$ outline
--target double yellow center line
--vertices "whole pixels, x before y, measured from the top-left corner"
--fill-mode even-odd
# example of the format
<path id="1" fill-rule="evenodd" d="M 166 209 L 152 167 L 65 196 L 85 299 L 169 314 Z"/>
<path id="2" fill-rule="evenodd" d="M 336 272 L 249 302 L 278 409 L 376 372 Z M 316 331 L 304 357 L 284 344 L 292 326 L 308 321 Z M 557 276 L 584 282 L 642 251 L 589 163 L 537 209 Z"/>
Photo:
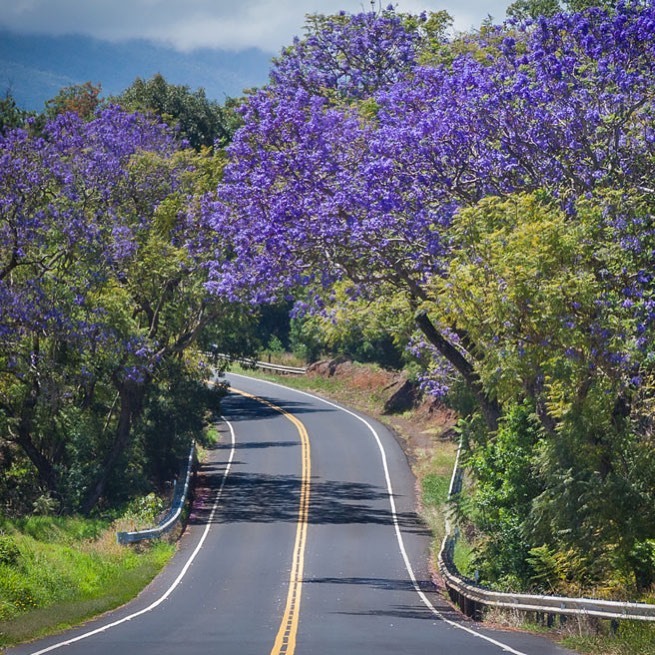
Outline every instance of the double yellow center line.
<path id="1" fill-rule="evenodd" d="M 231 387 L 231 391 L 255 400 L 267 406 L 287 418 L 297 429 L 301 443 L 301 475 L 300 496 L 295 538 L 290 575 L 290 582 L 284 614 L 270 655 L 291 655 L 295 652 L 300 608 L 309 512 L 311 471 L 311 457 L 309 436 L 303 423 L 289 412 L 265 399 Z"/>

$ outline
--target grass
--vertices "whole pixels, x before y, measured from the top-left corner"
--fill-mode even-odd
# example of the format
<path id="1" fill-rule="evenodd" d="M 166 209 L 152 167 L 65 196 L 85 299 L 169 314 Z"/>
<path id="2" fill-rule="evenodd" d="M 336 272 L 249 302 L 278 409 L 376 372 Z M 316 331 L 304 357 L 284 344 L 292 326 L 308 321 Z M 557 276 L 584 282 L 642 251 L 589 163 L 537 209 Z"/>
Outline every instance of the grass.
<path id="1" fill-rule="evenodd" d="M 171 544 L 159 542 L 137 548 L 118 546 L 115 539 L 116 523 L 72 517 L 35 517 L 13 521 L 0 519 L 0 648 L 59 631 L 123 604 L 135 596 L 167 563 L 176 548 Z M 133 516 L 129 522 L 136 523 Z"/>
<path id="2" fill-rule="evenodd" d="M 372 414 L 377 417 L 381 411 L 383 400 L 382 390 L 388 381 L 388 373 L 376 367 L 353 364 L 352 370 L 347 378 L 339 376 L 312 376 L 278 375 L 258 370 L 244 368 L 237 364 L 233 364 L 231 368 L 234 372 L 269 381 L 280 383 L 293 388 L 314 392 L 350 406 Z"/>
<path id="3" fill-rule="evenodd" d="M 453 556 L 453 562 L 458 571 L 463 575 L 470 577 L 473 577 L 473 571 L 471 571 L 471 565 L 473 550 L 471 546 L 460 536 L 455 545 Z"/>
<path id="4" fill-rule="evenodd" d="M 439 507 L 444 505 L 448 501 L 449 477 L 444 475 L 440 475 L 436 473 L 429 473 L 421 480 L 422 498 L 423 504 L 430 507 Z"/>
<path id="5" fill-rule="evenodd" d="M 592 655 L 655 655 L 655 625 L 646 622 L 630 621 L 622 621 L 616 633 L 612 632 L 609 622 L 603 622 L 597 627 L 599 634 L 591 636 L 579 635 L 566 636 L 563 641 L 563 645 L 580 653 Z"/>

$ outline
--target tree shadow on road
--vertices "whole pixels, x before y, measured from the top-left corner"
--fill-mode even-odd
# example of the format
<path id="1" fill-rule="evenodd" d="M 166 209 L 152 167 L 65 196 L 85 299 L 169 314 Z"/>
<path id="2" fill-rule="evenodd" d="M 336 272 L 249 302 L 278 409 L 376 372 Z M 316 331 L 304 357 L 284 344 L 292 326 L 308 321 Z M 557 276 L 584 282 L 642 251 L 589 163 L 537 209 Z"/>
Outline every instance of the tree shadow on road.
<path id="1" fill-rule="evenodd" d="M 298 476 L 231 472 L 225 480 L 222 503 L 212 519 L 216 523 L 251 522 L 262 523 L 298 521 L 301 481 Z M 312 524 L 362 524 L 393 525 L 393 517 L 389 507 L 389 496 L 385 489 L 366 483 L 313 479 L 310 488 L 310 504 L 308 522 Z M 197 495 L 192 514 L 191 523 L 204 524 L 209 520 L 216 492 L 222 483 L 224 466 L 220 464 L 207 464 L 201 470 L 203 493 Z M 400 527 L 405 531 L 427 535 L 428 531 L 416 513 L 406 512 L 396 514 Z M 264 447 L 259 443 L 244 447 Z"/>
<path id="2" fill-rule="evenodd" d="M 224 413 L 230 421 L 235 423 L 244 421 L 261 420 L 279 416 L 280 412 L 268 405 L 257 400 L 235 394 L 230 394 L 222 402 Z M 257 397 L 268 402 L 293 415 L 317 414 L 337 412 L 338 410 L 327 405 L 319 407 L 315 404 L 286 400 L 272 396 L 261 395 Z"/>
<path id="3" fill-rule="evenodd" d="M 411 593 L 413 602 L 402 604 L 395 603 L 383 608 L 357 611 L 344 611 L 338 613 L 350 615 L 382 616 L 396 618 L 429 620 L 433 621 L 446 619 L 460 621 L 463 617 L 447 603 L 444 599 L 437 595 L 438 591 L 432 580 L 418 580 L 416 584 L 419 590 L 427 594 L 432 594 L 431 602 L 439 614 L 436 614 L 422 602 L 416 594 L 417 589 L 413 582 L 407 578 L 403 579 L 356 577 L 346 577 L 340 578 L 326 577 L 324 578 L 308 578 L 304 580 L 304 584 L 349 585 L 365 586 L 376 590 Z"/>

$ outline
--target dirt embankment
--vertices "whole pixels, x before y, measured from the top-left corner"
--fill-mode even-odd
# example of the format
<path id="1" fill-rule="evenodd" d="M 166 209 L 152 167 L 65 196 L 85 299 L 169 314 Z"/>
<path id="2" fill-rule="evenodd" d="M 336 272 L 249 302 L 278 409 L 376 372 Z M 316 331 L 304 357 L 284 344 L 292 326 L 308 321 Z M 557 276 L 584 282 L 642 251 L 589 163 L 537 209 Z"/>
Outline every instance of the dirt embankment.
<path id="1" fill-rule="evenodd" d="M 338 400 L 353 405 L 382 420 L 393 428 L 401 438 L 408 457 L 413 464 L 427 454 L 437 441 L 452 440 L 454 436 L 453 429 L 457 419 L 456 413 L 435 399 L 423 396 L 417 384 L 407 378 L 405 374 L 354 363 L 343 358 L 315 362 L 306 370 L 309 377 L 334 378 L 336 382 L 330 394 Z"/>

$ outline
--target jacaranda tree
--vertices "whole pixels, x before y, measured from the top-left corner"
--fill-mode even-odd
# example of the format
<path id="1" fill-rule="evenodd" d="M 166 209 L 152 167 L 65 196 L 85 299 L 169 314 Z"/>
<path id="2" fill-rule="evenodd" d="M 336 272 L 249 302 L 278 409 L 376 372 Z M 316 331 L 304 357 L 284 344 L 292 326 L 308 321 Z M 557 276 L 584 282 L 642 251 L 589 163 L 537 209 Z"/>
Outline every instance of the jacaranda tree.
<path id="1" fill-rule="evenodd" d="M 0 423 L 2 439 L 19 446 L 37 469 L 42 489 L 66 506 L 90 511 L 102 497 L 115 468 L 133 442 L 135 422 L 144 410 L 149 392 L 171 360 L 185 361 L 183 355 L 215 313 L 217 302 L 208 297 L 202 285 L 205 276 L 201 251 L 196 247 L 203 230 L 185 209 L 199 179 L 195 173 L 207 167 L 200 155 L 182 152 L 167 127 L 111 106 L 86 123 L 76 113 L 64 113 L 46 125 L 40 138 L 21 130 L 11 131 L 1 139 L 2 188 L 0 222 L 3 244 L 0 278 L 2 313 L 0 320 Z"/>
<path id="2" fill-rule="evenodd" d="M 646 262 L 652 255 L 647 217 L 654 170 L 653 90 L 655 86 L 655 9 L 650 3 L 626 2 L 608 11 L 597 8 L 484 30 L 476 40 L 427 66 L 421 23 L 408 21 L 391 11 L 315 19 L 306 38 L 295 43 L 275 62 L 270 85 L 249 99 L 243 109 L 244 127 L 237 133 L 216 202 L 205 204 L 207 221 L 230 242 L 230 258 L 213 263 L 209 288 L 215 293 L 262 302 L 302 289 L 302 298 L 320 309 L 330 299 L 332 284 L 343 280 L 358 300 L 402 292 L 441 369 L 459 373 L 478 402 L 488 434 L 494 434 L 519 403 L 529 402 L 544 440 L 542 485 L 534 502 L 534 537 L 547 544 L 562 527 L 555 519 L 575 523 L 575 503 L 555 517 L 556 477 L 586 461 L 585 485 L 611 473 L 605 458 L 627 456 L 645 414 L 635 410 L 635 399 L 645 394 L 639 369 L 651 366 L 649 343 L 652 279 Z M 485 214 L 473 214 L 471 233 L 462 242 L 459 217 L 489 210 L 488 198 L 498 198 L 499 213 L 516 211 L 517 244 L 535 249 L 537 283 L 508 291 L 511 283 L 477 251 L 488 234 L 475 230 Z M 527 202 L 501 203 L 527 192 L 545 200 L 563 223 L 583 228 L 585 216 L 596 216 L 595 226 L 578 245 L 588 254 L 565 252 L 573 235 L 545 230 L 542 241 Z M 635 530 L 617 551 L 625 561 L 653 535 Z M 555 452 L 573 431 L 581 441 L 575 458 L 560 457 Z M 519 352 L 522 338 L 537 345 L 512 369 L 501 357 Z M 587 345 L 556 338 L 569 323 L 579 326 Z M 607 424 L 585 423 L 603 397 L 608 403 Z M 610 486 L 622 489 L 612 513 L 631 496 L 624 483 L 639 467 L 626 477 L 615 477 Z M 526 311 L 505 341 L 500 317 Z M 555 289 L 580 283 L 587 294 L 583 302 Z M 588 532 L 608 519 L 590 502 Z M 567 267 L 550 266 L 548 257 L 570 258 L 570 267 L 581 267 L 576 278 Z M 379 43 L 386 38 L 394 40 L 381 74 Z M 558 306 L 536 305 L 569 297 L 569 316 Z M 464 261 L 485 283 L 462 277 Z M 533 295 L 533 306 L 515 307 L 518 298 Z M 597 439 L 595 459 L 582 455 Z M 618 530 L 599 541 L 616 543 Z M 612 191 L 632 200 L 608 200 Z M 629 261 L 608 245 L 617 242 Z M 538 282 L 553 273 L 552 287 Z M 511 237 L 499 235 L 501 250 Z"/>

